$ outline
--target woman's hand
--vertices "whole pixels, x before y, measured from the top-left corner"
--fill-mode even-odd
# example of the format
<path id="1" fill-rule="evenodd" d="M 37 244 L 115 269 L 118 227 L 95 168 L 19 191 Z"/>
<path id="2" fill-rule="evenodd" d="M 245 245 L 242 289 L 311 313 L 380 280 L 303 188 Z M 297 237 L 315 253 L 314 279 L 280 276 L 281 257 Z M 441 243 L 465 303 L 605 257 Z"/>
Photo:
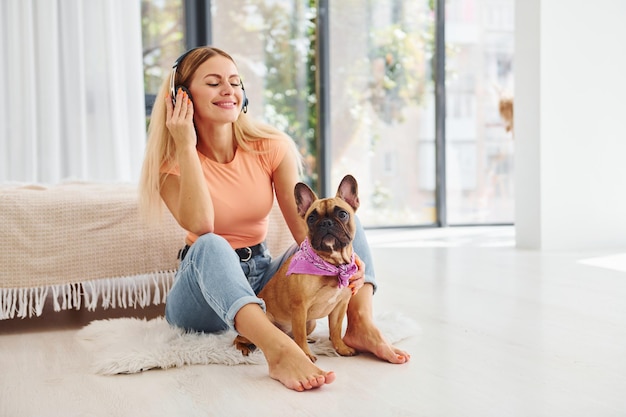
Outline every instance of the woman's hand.
<path id="1" fill-rule="evenodd" d="M 171 134 L 178 149 L 181 149 L 187 146 L 191 146 L 195 148 L 197 141 L 196 133 L 193 122 L 193 112 L 194 114 L 193 104 L 185 91 L 179 88 L 176 97 L 176 105 L 174 106 L 169 95 L 166 96 L 166 125 Z"/>
<path id="2" fill-rule="evenodd" d="M 357 293 L 360 288 L 362 288 L 365 282 L 364 277 L 365 266 L 363 262 L 359 257 L 355 255 L 355 261 L 358 267 L 357 272 L 349 279 L 349 283 L 348 287 L 352 290 L 352 294 L 353 296 Z"/>
<path id="3" fill-rule="evenodd" d="M 176 105 L 173 105 L 170 95 L 166 96 L 166 127 L 172 136 L 176 149 L 176 156 L 179 168 L 179 175 L 165 175 L 161 188 L 161 196 L 173 216 L 184 229 L 198 235 L 214 232 L 214 209 L 209 189 L 206 184 L 196 148 L 197 136 L 193 121 L 194 110 L 193 105 L 187 94 L 183 89 L 179 89 L 176 96 Z"/>

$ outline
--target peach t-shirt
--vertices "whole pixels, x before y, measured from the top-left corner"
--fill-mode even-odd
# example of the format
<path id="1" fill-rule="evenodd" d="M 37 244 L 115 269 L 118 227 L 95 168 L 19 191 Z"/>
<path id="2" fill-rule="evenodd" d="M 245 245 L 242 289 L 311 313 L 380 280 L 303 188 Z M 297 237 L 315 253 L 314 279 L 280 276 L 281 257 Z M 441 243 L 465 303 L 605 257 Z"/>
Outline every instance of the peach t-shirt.
<path id="1" fill-rule="evenodd" d="M 199 156 L 207 185 L 210 191 L 215 211 L 214 232 L 227 240 L 233 248 L 238 248 L 255 245 L 265 240 L 268 228 L 268 216 L 273 204 L 273 174 L 283 159 L 289 147 L 286 139 L 263 139 L 250 144 L 262 153 L 248 152 L 238 148 L 232 161 L 224 164 L 213 161 L 198 151 Z M 169 168 L 162 168 L 161 172 L 180 176 L 178 164 Z M 190 231 L 187 236 L 187 244 L 192 244 L 198 237 Z"/>

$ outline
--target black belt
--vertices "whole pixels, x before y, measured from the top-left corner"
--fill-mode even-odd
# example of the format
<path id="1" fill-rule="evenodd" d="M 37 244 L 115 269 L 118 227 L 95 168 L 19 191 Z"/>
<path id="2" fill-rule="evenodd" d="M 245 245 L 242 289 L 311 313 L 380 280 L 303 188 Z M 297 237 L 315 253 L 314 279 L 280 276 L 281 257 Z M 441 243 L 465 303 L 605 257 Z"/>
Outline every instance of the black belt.
<path id="1" fill-rule="evenodd" d="M 266 248 L 265 241 L 256 245 L 248 247 L 239 248 L 235 250 L 240 259 L 240 261 L 244 262 L 250 260 L 252 257 L 263 254 Z M 179 250 L 177 258 L 182 261 L 186 255 L 190 247 L 189 245 L 185 245 L 185 247 Z"/>
<path id="2" fill-rule="evenodd" d="M 262 242 L 258 244 L 250 247 L 246 247 L 235 249 L 235 251 L 239 257 L 242 262 L 249 261 L 252 257 L 263 254 L 266 248 L 265 244 L 266 243 Z"/>

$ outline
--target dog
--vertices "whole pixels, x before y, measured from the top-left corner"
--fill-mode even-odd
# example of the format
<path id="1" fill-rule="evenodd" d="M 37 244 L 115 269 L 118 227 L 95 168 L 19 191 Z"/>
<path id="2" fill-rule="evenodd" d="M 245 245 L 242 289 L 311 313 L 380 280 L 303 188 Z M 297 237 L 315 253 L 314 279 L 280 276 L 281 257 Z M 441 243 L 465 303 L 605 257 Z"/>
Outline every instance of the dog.
<path id="1" fill-rule="evenodd" d="M 347 174 L 342 180 L 334 198 L 319 199 L 315 193 L 304 183 L 295 184 L 294 192 L 298 213 L 305 221 L 308 231 L 307 236 L 296 253 L 291 256 L 279 269 L 258 295 L 265 302 L 267 315 L 276 326 L 291 336 L 312 362 L 318 360 L 308 347 L 308 337 L 315 328 L 316 320 L 328 316 L 330 339 L 334 348 L 340 356 L 355 356 L 357 351 L 345 344 L 342 338 L 342 325 L 352 293 L 348 280 L 359 269 L 352 245 L 355 233 L 355 212 L 359 206 L 358 185 L 354 177 Z M 254 347 L 246 338 L 239 336 L 233 342 L 246 357 Z"/>
<path id="2" fill-rule="evenodd" d="M 514 110 L 513 108 L 514 104 L 513 97 L 509 96 L 501 96 L 499 100 L 499 112 L 504 122 L 506 132 L 512 132 L 514 129 Z"/>

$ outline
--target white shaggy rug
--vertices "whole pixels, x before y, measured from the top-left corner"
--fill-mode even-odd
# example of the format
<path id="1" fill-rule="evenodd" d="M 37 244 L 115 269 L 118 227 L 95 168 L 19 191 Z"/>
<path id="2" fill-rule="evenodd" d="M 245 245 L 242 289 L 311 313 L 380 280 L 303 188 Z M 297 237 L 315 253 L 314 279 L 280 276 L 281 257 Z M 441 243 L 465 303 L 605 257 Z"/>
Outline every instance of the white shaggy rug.
<path id="1" fill-rule="evenodd" d="M 76 333 L 76 338 L 88 353 L 90 366 L 93 372 L 100 375 L 131 374 L 157 368 L 164 369 L 186 365 L 211 364 L 224 364 L 229 365 L 266 363 L 263 354 L 257 349 L 248 356 L 243 356 L 232 343 L 236 335 L 232 330 L 219 334 L 187 333 L 183 330 L 170 326 L 163 317 L 150 320 L 131 318 L 120 318 L 94 321 Z M 389 342 L 396 343 L 418 333 L 418 326 L 414 321 L 400 314 L 394 313 L 376 315 L 375 322 Z M 328 337 L 328 324 L 326 319 L 320 319 L 312 336 L 311 350 L 315 355 L 337 356 Z"/>

